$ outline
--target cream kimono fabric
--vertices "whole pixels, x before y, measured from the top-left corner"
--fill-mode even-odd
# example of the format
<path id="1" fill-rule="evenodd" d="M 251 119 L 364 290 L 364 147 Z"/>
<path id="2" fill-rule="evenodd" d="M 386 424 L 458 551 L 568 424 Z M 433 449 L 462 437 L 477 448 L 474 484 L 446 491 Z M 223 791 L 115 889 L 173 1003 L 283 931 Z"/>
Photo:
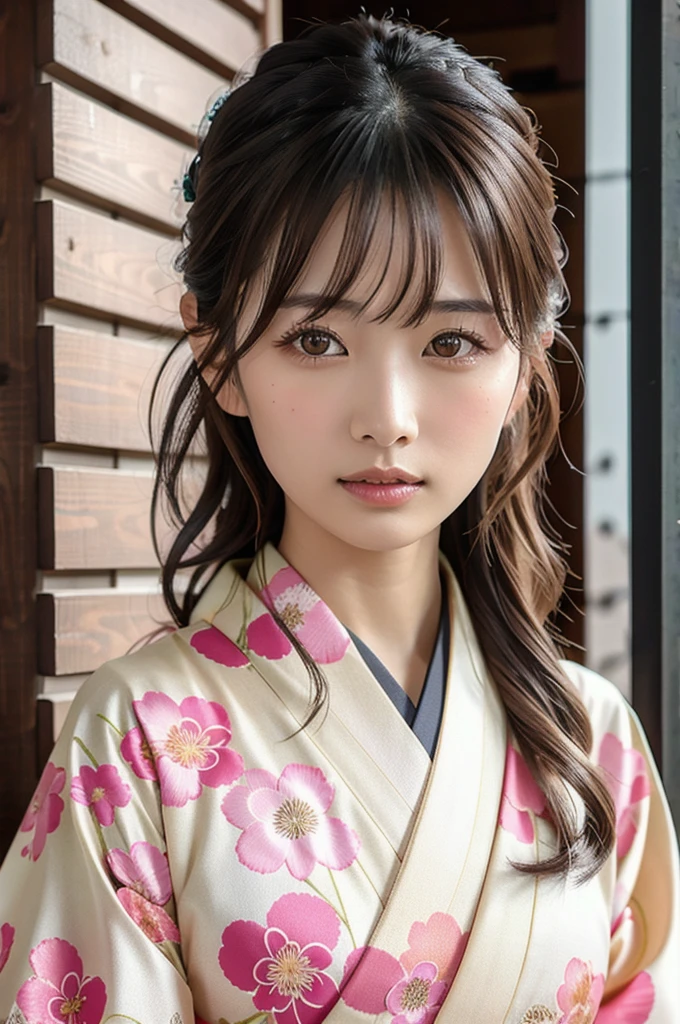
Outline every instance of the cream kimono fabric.
<path id="1" fill-rule="evenodd" d="M 366 666 L 342 625 L 276 549 L 268 545 L 253 563 L 231 562 L 218 573 L 201 600 L 192 625 L 97 671 L 80 691 L 0 874 L 0 1019 L 17 1024 L 191 1024 L 193 1020 L 215 1024 L 493 1024 L 548 1021 L 564 1024 L 669 1024 L 680 1021 L 677 847 L 664 798 L 636 719 L 613 686 L 588 671 L 566 666 L 589 709 L 595 736 L 593 755 L 610 783 L 617 810 L 618 847 L 598 876 L 586 885 L 522 875 L 508 863 L 548 854 L 554 837 L 543 798 L 507 732 L 503 710 L 485 669 L 459 589 L 447 563 L 441 560 L 453 625 L 446 702 L 438 746 L 433 763 Z M 274 606 L 327 673 L 331 708 L 322 723 L 296 733 L 306 713 L 308 673 L 269 613 Z"/>

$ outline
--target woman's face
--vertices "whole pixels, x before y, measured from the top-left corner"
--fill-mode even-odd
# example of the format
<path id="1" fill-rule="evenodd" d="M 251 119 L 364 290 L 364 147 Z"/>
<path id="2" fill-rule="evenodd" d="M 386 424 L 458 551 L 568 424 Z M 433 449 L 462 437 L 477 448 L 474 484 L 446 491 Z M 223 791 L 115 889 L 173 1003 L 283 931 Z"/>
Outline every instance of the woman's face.
<path id="1" fill-rule="evenodd" d="M 454 207 L 441 204 L 443 275 L 435 307 L 423 322 L 413 328 L 400 325 L 401 311 L 384 323 L 370 321 L 395 293 L 406 248 L 396 231 L 392 258 L 379 293 L 364 314 L 357 311 L 381 275 L 390 242 L 390 224 L 387 215 L 379 226 L 371 256 L 356 288 L 321 321 L 306 320 L 315 295 L 323 292 L 333 270 L 342 238 L 346 211 L 340 208 L 323 233 L 293 294 L 238 367 L 243 396 L 228 386 L 218 398 L 230 412 L 249 416 L 263 459 L 285 494 L 285 533 L 292 528 L 298 537 L 325 534 L 354 548 L 378 552 L 405 547 L 437 534 L 442 521 L 461 504 L 481 478 L 494 454 L 502 427 L 510 419 L 525 393 L 519 382 L 520 356 L 498 327 L 462 221 Z M 417 482 L 409 487 L 377 482 L 380 469 L 396 477 L 407 474 Z M 352 486 L 346 478 L 358 476 L 369 482 Z M 245 310 L 243 328 L 250 320 Z"/>

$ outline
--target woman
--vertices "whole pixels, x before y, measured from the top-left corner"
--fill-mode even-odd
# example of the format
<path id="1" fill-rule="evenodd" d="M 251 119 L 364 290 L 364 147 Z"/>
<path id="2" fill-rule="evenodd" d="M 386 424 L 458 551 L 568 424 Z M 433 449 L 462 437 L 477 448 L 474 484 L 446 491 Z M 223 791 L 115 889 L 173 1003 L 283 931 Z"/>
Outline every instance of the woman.
<path id="1" fill-rule="evenodd" d="M 160 442 L 156 506 L 164 499 L 179 526 L 170 551 L 162 556 L 165 597 L 178 629 L 167 638 L 101 668 L 80 691 L 2 872 L 0 1008 L 12 1021 L 227 1021 L 240 1024 L 495 1022 L 671 1022 L 678 1008 L 678 850 L 657 774 L 636 718 L 613 685 L 575 664 L 561 661 L 549 624 L 564 583 L 564 566 L 541 510 L 544 465 L 557 433 L 558 403 L 549 357 L 564 293 L 551 178 L 538 157 L 536 129 L 493 72 L 446 39 L 397 23 L 362 16 L 341 26 L 322 26 L 264 53 L 253 75 L 216 104 L 185 184 L 188 199 L 182 313 L 194 359 L 176 384 Z M 207 448 L 207 477 L 195 503 L 181 489 L 199 437 Z"/>

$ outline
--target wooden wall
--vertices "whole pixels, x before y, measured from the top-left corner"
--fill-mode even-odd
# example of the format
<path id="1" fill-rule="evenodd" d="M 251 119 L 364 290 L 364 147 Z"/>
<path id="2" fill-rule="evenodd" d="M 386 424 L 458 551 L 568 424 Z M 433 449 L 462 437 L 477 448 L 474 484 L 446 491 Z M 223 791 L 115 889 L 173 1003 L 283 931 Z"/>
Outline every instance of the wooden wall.
<path id="1" fill-rule="evenodd" d="M 156 368 L 180 327 L 177 312 L 180 285 L 172 265 L 185 206 L 178 184 L 193 153 L 197 126 L 207 108 L 247 59 L 280 36 L 280 0 L 25 0 L 8 6 L 0 24 L 0 224 L 8 230 L 0 231 L 0 387 L 7 398 L 0 413 L 3 603 L 0 693 L 0 857 L 14 834 L 71 700 L 83 678 L 105 660 L 121 654 L 165 617 L 149 530 L 149 501 L 153 463 L 145 424 L 149 393 Z"/>

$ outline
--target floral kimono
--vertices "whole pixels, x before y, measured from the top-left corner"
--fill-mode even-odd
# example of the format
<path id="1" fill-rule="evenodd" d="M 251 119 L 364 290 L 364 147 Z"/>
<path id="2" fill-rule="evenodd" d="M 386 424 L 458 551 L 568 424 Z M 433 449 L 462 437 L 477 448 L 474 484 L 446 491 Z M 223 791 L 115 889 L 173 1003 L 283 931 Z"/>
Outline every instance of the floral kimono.
<path id="1" fill-rule="evenodd" d="M 442 557 L 450 642 L 444 705 L 433 759 L 391 701 L 341 622 L 270 544 L 252 561 L 225 564 L 205 591 L 190 626 L 98 670 L 80 690 L 0 874 L 0 1019 L 17 1024 L 95 1024 L 128 1021 L 138 1024 L 433 1024 L 536 1024 L 671 1024 L 680 1020 L 680 952 L 677 843 L 658 777 L 636 718 L 614 686 L 575 664 L 564 665 L 588 708 L 594 731 L 593 757 L 610 785 L 617 816 L 617 847 L 597 877 L 584 884 L 520 873 L 510 862 L 542 860 L 555 848 L 545 801 L 508 731 L 502 705 L 485 668 L 456 579 Z M 307 670 L 269 612 L 277 610 L 325 672 L 331 694 L 328 714 L 302 731 L 310 689 Z"/>

